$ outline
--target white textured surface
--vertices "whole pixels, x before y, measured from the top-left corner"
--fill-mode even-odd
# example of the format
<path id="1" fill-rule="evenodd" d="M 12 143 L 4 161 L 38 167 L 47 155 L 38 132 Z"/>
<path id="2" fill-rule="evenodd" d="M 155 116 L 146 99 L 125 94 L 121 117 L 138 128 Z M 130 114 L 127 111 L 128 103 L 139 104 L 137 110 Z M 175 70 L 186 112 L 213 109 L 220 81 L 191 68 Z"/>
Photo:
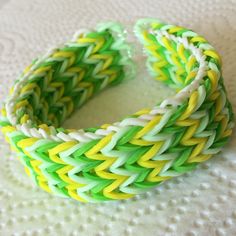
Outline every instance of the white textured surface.
<path id="1" fill-rule="evenodd" d="M 24 172 L 23 168 L 0 135 L 1 164 L 0 169 L 0 235 L 98 235 L 102 236 L 131 235 L 195 235 L 199 236 L 212 235 L 236 235 L 236 134 L 221 154 L 202 165 L 195 171 L 167 182 L 160 187 L 148 193 L 127 201 L 122 201 L 103 204 L 84 204 L 51 196 L 34 186 Z M 164 21 L 185 26 L 191 28 L 195 31 L 202 34 L 213 44 L 223 57 L 225 83 L 235 110 L 236 104 L 236 1 L 191 1 L 123 0 L 117 1 L 99 0 L 87 1 L 39 0 L 35 1 L 27 0 L 0 0 L 0 102 L 5 97 L 10 86 L 23 69 L 34 57 L 44 52 L 47 48 L 69 39 L 78 28 L 85 27 L 90 27 L 102 20 L 118 20 L 129 26 L 139 17 L 157 17 Z M 65 126 L 74 128 L 87 127 L 118 120 L 125 115 L 144 107 L 153 105 L 174 92 L 149 79 L 142 67 L 143 63 L 143 57 L 137 56 L 139 68 L 139 75 L 137 79 L 107 90 L 89 102 L 68 121 Z"/>

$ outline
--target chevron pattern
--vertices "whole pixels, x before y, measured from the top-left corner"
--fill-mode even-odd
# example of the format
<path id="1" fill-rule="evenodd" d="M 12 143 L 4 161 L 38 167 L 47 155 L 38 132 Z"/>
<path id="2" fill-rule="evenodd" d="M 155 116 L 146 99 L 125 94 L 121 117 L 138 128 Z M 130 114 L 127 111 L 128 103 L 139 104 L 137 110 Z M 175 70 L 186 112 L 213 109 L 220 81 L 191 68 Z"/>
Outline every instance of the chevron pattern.
<path id="1" fill-rule="evenodd" d="M 98 26 L 95 30 L 78 32 L 71 41 L 58 48 L 51 50 L 44 56 L 35 60 L 24 72 L 14 85 L 2 111 L 2 116 L 0 122 L 7 141 L 11 144 L 12 149 L 17 152 L 20 160 L 24 166 L 27 174 L 32 178 L 34 182 L 46 191 L 50 193 L 84 202 L 97 202 L 111 200 L 126 199 L 146 191 L 160 184 L 164 181 L 192 170 L 200 163 L 207 160 L 220 151 L 227 142 L 232 132 L 233 124 L 233 115 L 232 108 L 228 100 L 223 82 L 220 57 L 206 39 L 192 31 L 181 27 L 165 24 L 154 19 L 140 19 L 135 26 L 135 32 L 140 41 L 144 46 L 148 57 L 147 64 L 148 69 L 155 79 L 159 80 L 176 90 L 176 95 L 151 108 L 144 109 L 133 114 L 114 124 L 105 124 L 100 127 L 89 128 L 84 130 L 69 130 L 61 127 L 62 123 L 78 108 L 94 95 L 109 85 L 114 85 L 134 75 L 133 63 L 130 58 L 130 51 L 129 44 L 125 43 L 123 29 L 119 24 L 109 23 Z"/>

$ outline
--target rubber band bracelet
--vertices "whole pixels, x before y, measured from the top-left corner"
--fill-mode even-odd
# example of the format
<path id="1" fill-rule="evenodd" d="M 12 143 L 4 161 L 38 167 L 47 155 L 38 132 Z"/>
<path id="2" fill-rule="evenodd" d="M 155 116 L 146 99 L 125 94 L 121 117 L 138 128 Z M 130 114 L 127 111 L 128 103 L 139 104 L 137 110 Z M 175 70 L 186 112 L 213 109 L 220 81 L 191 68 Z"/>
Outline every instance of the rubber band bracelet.
<path id="1" fill-rule="evenodd" d="M 144 46 L 147 56 L 147 66 L 150 73 L 157 79 L 176 90 L 176 95 L 165 100 L 151 108 L 146 108 L 131 115 L 118 122 L 111 124 L 105 124 L 99 127 L 76 130 L 66 129 L 61 127 L 64 120 L 72 114 L 74 110 L 99 91 L 110 85 L 115 85 L 125 79 L 134 77 L 134 67 L 131 58 L 131 48 L 125 41 L 125 31 L 118 23 L 103 23 L 93 30 L 82 30 L 76 33 L 72 40 L 57 48 L 51 50 L 43 56 L 35 60 L 23 73 L 15 83 L 8 98 L 4 104 L 0 124 L 7 140 L 18 154 L 20 160 L 23 164 L 27 173 L 34 181 L 38 185 L 48 192 L 86 202 L 97 202 L 118 199 L 125 199 L 144 192 L 168 179 L 182 174 L 194 169 L 200 163 L 207 160 L 213 155 L 220 151 L 231 135 L 233 126 L 233 114 L 231 106 L 227 98 L 222 76 L 220 57 L 211 45 L 201 36 L 190 30 L 181 27 L 165 24 L 155 19 L 141 19 L 135 24 L 134 32 Z"/>

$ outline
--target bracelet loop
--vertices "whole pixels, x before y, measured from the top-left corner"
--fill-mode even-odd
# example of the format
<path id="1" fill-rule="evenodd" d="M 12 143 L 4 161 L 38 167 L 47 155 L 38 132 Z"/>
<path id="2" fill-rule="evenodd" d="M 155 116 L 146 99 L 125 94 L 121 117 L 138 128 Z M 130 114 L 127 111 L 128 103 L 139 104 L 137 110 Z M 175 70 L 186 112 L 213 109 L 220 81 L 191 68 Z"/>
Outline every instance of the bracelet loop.
<path id="1" fill-rule="evenodd" d="M 87 100 L 108 86 L 117 84 L 135 76 L 135 66 L 132 60 L 132 48 L 125 40 L 125 31 L 120 24 L 110 22 L 98 25 L 94 30 L 83 29 L 77 32 L 72 39 L 61 46 L 50 50 L 43 56 L 34 60 L 32 64 L 26 68 L 20 77 L 15 83 L 3 107 L 0 124 L 7 140 L 18 154 L 28 175 L 33 179 L 35 183 L 48 192 L 86 202 L 97 202 L 116 199 L 125 199 L 144 192 L 168 179 L 182 174 L 195 168 L 197 164 L 207 160 L 213 155 L 220 151 L 231 135 L 233 126 L 233 114 L 231 105 L 227 97 L 222 77 L 220 56 L 205 38 L 190 30 L 177 26 L 162 23 L 158 19 L 139 19 L 134 28 L 135 34 L 144 47 L 147 57 L 147 68 L 151 75 L 156 79 L 176 90 L 176 95 L 165 100 L 151 108 L 147 108 L 126 117 L 121 121 L 96 127 L 77 130 L 66 129 L 61 127 L 62 123 L 78 108 L 84 104 Z"/>

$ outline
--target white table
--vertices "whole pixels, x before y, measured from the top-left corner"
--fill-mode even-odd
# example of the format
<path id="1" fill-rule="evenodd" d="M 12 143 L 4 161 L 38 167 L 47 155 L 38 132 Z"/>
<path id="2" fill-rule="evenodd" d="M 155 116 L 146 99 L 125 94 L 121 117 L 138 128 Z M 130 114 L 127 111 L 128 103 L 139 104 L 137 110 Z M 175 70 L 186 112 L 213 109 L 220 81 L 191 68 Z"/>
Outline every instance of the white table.
<path id="1" fill-rule="evenodd" d="M 98 235 L 103 236 L 136 235 L 195 235 L 199 236 L 214 235 L 236 235 L 236 134 L 231 140 L 222 153 L 203 164 L 195 171 L 167 182 L 154 190 L 130 200 L 103 204 L 85 204 L 52 196 L 35 187 L 25 174 L 21 165 L 4 141 L 1 133 L 0 138 L 0 235 Z M 99 21 L 108 19 L 120 21 L 129 26 L 138 18 L 144 16 L 155 17 L 167 22 L 188 27 L 205 36 L 216 48 L 223 57 L 225 83 L 235 110 L 236 110 L 236 1 L 210 0 L 206 1 L 198 0 L 161 1 L 155 0 L 122 0 L 118 1 L 106 0 L 66 0 L 0 0 L 0 98 L 1 104 L 9 88 L 25 66 L 29 64 L 33 58 L 42 53 L 48 48 L 70 38 L 76 30 L 82 27 L 92 27 Z M 64 126 L 80 128 L 114 121 L 145 106 L 149 106 L 173 93 L 161 85 L 152 81 L 143 68 L 143 57 L 137 56 L 136 59 L 140 66 L 138 77 L 134 80 L 110 89 L 90 101 L 67 122 Z M 106 107 L 107 112 L 102 111 L 102 107 Z"/>

